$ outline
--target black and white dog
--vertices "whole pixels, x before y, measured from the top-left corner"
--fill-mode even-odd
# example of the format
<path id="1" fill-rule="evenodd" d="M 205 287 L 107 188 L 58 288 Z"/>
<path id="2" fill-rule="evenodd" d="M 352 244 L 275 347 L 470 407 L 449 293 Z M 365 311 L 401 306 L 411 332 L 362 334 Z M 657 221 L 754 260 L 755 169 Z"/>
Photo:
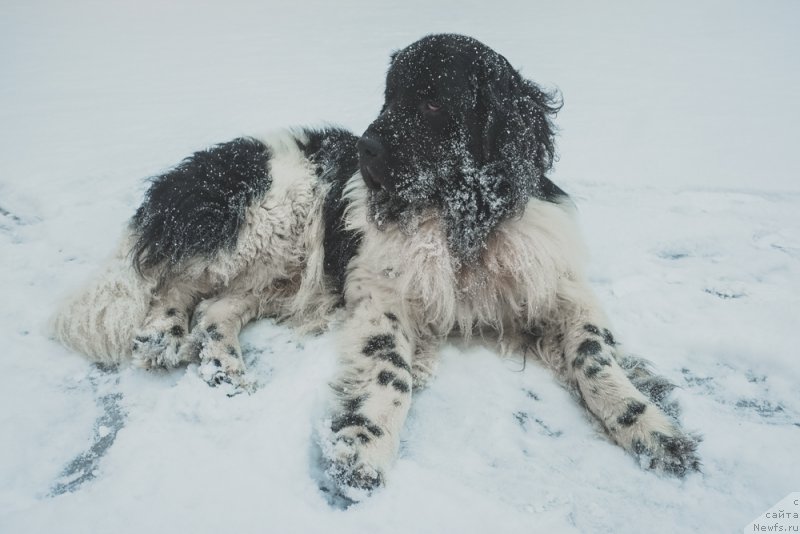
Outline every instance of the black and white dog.
<path id="1" fill-rule="evenodd" d="M 424 385 L 436 367 L 438 345 L 450 335 L 492 335 L 513 351 L 533 353 L 573 391 L 618 444 L 637 457 L 644 467 L 679 476 L 698 469 L 697 438 L 681 430 L 676 403 L 666 400 L 673 386 L 653 373 L 643 361 L 623 354 L 583 275 L 581 247 L 569 197 L 546 177 L 554 157 L 552 116 L 560 109 L 554 97 L 522 77 L 503 57 L 474 39 L 455 35 L 429 35 L 392 56 L 381 113 L 360 138 L 338 128 L 296 130 L 269 139 L 241 138 L 194 154 L 166 174 L 155 178 L 106 272 L 62 308 L 54 319 L 55 338 L 98 361 L 118 362 L 131 357 L 145 368 L 171 367 L 196 361 L 208 383 L 247 383 L 237 334 L 248 321 L 269 316 L 313 332 L 324 328 L 335 315 L 343 321 L 340 343 L 341 367 L 332 384 L 335 400 L 323 448 L 328 475 L 344 496 L 356 497 L 382 484 L 395 455 L 413 391 Z"/>

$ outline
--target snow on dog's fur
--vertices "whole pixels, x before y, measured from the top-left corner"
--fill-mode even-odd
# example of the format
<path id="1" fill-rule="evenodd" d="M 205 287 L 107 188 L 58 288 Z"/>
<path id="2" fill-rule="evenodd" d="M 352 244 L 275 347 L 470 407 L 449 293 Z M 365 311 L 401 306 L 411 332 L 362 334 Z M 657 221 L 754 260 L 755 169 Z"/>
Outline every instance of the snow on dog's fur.
<path id="1" fill-rule="evenodd" d="M 194 154 L 169 172 L 155 178 L 106 272 L 61 309 L 53 322 L 57 339 L 98 361 L 118 362 L 130 357 L 144 368 L 170 367 L 198 360 L 202 376 L 211 384 L 245 384 L 246 377 L 237 335 L 245 324 L 260 317 L 274 317 L 309 332 L 323 329 L 334 313 L 341 314 L 340 369 L 332 383 L 333 401 L 321 444 L 328 478 L 337 493 L 355 500 L 386 481 L 414 390 L 423 386 L 435 371 L 438 345 L 450 334 L 493 336 L 512 349 L 532 353 L 553 370 L 600 422 L 613 440 L 638 458 L 643 467 L 680 476 L 699 468 L 695 438 L 680 429 L 677 406 L 667 399 L 673 385 L 654 374 L 642 360 L 623 354 L 582 273 L 583 254 L 569 197 L 546 177 L 554 157 L 552 118 L 559 109 L 554 97 L 520 76 L 505 58 L 473 39 L 455 35 L 429 35 L 392 56 L 383 110 L 360 139 L 339 128 L 302 129 L 267 138 L 241 138 Z"/>

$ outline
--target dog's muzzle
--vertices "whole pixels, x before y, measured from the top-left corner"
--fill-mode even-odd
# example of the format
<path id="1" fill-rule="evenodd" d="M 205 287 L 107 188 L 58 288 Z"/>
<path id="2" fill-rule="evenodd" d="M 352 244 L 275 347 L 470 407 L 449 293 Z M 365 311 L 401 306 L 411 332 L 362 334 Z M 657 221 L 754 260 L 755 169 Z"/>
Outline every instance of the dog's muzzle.
<path id="1" fill-rule="evenodd" d="M 387 169 L 386 160 L 386 151 L 384 145 L 378 137 L 368 131 L 358 141 L 357 146 L 362 177 L 369 188 L 374 189 L 386 188 L 386 173 Z"/>

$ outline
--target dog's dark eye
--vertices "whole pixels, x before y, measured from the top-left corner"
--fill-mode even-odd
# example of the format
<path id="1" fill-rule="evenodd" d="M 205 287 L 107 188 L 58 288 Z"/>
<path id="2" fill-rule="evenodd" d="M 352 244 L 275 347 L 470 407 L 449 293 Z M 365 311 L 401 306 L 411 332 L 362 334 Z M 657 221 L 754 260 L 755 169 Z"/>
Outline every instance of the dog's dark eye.
<path id="1" fill-rule="evenodd" d="M 431 112 L 436 112 L 440 111 L 442 107 L 441 104 L 435 101 L 426 101 L 424 105 L 425 110 Z"/>

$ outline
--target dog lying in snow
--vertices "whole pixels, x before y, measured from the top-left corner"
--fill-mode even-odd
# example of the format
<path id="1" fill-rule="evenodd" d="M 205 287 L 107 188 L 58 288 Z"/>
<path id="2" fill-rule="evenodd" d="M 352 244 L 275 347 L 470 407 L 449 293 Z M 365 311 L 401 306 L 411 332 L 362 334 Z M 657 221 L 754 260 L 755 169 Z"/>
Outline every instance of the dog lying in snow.
<path id="1" fill-rule="evenodd" d="M 237 334 L 246 323 L 261 317 L 274 317 L 310 332 L 323 328 L 335 312 L 344 316 L 340 347 L 341 367 L 332 384 L 335 400 L 323 449 L 327 475 L 341 495 L 358 497 L 383 484 L 395 455 L 413 391 L 425 384 L 436 367 L 437 347 L 447 336 L 492 333 L 506 345 L 535 355 L 575 393 L 616 442 L 649 469 L 680 476 L 699 468 L 695 438 L 680 429 L 676 404 L 666 399 L 673 386 L 638 359 L 623 354 L 583 275 L 581 247 L 569 197 L 546 177 L 554 157 L 552 118 L 559 109 L 554 97 L 522 77 L 504 57 L 474 39 L 456 35 L 429 35 L 391 56 L 382 111 L 360 138 L 339 128 L 301 129 L 268 139 L 242 138 L 195 153 L 169 172 L 155 178 L 106 272 L 59 310 L 53 324 L 57 339 L 97 361 L 118 362 L 131 357 L 144 368 L 172 367 L 196 361 L 208 383 L 242 384 L 246 376 Z"/>

